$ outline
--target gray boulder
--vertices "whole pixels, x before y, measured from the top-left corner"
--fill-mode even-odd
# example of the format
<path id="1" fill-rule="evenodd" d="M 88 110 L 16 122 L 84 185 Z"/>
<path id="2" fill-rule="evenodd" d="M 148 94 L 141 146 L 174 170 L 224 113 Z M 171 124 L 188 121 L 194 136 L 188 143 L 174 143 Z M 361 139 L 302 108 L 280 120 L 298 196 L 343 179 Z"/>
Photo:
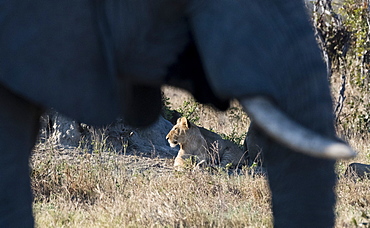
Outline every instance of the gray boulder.
<path id="1" fill-rule="evenodd" d="M 370 166 L 369 164 L 355 163 L 351 163 L 347 168 L 345 172 L 345 176 L 347 177 L 354 178 L 359 178 L 361 179 L 366 178 L 370 178 Z"/>
<path id="2" fill-rule="evenodd" d="M 175 157 L 178 149 L 169 146 L 165 138 L 173 125 L 163 117 L 159 117 L 157 121 L 150 127 L 142 129 L 131 128 L 123 123 L 120 119 L 109 125 L 101 127 L 95 127 L 80 123 L 53 111 L 50 111 L 42 117 L 41 124 L 40 138 L 41 142 L 48 142 L 57 147 L 62 148 L 68 148 L 81 147 L 87 149 L 92 152 L 97 150 L 102 151 L 114 151 L 125 154 L 133 154 L 154 157 Z"/>

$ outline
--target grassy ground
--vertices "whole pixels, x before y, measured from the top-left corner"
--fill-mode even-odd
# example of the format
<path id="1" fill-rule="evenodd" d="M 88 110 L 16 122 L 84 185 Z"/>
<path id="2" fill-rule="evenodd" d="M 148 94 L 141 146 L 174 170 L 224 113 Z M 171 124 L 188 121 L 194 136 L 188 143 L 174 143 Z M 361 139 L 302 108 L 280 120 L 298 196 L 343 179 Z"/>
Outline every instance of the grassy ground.
<path id="1" fill-rule="evenodd" d="M 89 157 L 86 163 L 82 164 L 60 166 L 61 160 L 52 165 L 48 176 L 41 178 L 39 173 L 34 184 L 35 189 L 40 189 L 36 194 L 36 201 L 34 205 L 37 224 L 41 227 L 266 227 L 270 226 L 269 195 L 264 178 L 253 178 L 249 176 L 229 176 L 223 173 L 212 175 L 201 171 L 179 173 L 171 171 L 159 173 L 154 169 L 148 169 L 144 171 L 129 171 L 126 167 L 125 159 L 121 160 L 114 155 L 110 157 L 111 161 L 100 162 L 99 155 Z M 40 162 L 35 169 L 43 169 L 43 173 L 47 172 Z"/>
<path id="2" fill-rule="evenodd" d="M 337 217 L 337 223 L 336 227 L 370 227 L 370 179 L 366 179 L 362 180 L 358 179 L 351 179 L 344 176 L 345 170 L 349 163 L 356 162 L 370 164 L 370 147 L 368 143 L 368 136 L 366 139 L 360 138 L 354 138 L 349 140 L 349 142 L 354 149 L 359 153 L 357 157 L 348 161 L 337 161 L 337 170 L 339 177 L 338 184 L 336 190 L 338 202 L 336 207 Z"/>
<path id="3" fill-rule="evenodd" d="M 175 172 L 171 168 L 174 159 L 151 158 L 101 151 L 90 154 L 81 149 L 56 149 L 47 142 L 36 146 L 31 162 L 32 170 L 32 184 L 35 195 L 34 210 L 37 227 L 198 227 L 271 227 L 270 195 L 265 177 L 248 175 L 228 175 L 222 172 L 212 174 L 204 171 L 195 171 Z M 360 162 L 370 164 L 370 148 L 366 137 L 350 139 L 351 145 L 359 152 L 359 156 L 350 161 L 339 161 L 337 167 L 339 178 L 337 189 L 338 201 L 336 208 L 337 216 L 337 227 L 370 227 L 370 179 L 356 180 L 347 178 L 342 175 L 350 162 Z M 171 96 L 170 102 L 174 109 L 181 108 L 203 126 L 225 134 L 236 141 L 244 135 L 249 123 L 236 104 L 226 115 L 208 109 L 191 102 L 186 104 L 186 95 L 172 90 L 166 92 Z"/>

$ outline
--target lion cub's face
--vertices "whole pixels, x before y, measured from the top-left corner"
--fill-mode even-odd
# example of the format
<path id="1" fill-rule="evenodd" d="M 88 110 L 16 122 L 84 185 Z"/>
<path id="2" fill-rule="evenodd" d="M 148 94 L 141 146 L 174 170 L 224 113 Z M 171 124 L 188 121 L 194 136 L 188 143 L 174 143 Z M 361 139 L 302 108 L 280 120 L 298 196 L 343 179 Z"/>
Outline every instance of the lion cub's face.
<path id="1" fill-rule="evenodd" d="M 169 133 L 167 134 L 166 138 L 168 141 L 171 147 L 175 147 L 177 145 L 185 142 L 186 136 L 186 132 L 189 130 L 190 126 L 190 122 L 185 118 L 187 117 L 182 117 L 177 120 L 177 124 L 173 126 L 173 127 Z"/>

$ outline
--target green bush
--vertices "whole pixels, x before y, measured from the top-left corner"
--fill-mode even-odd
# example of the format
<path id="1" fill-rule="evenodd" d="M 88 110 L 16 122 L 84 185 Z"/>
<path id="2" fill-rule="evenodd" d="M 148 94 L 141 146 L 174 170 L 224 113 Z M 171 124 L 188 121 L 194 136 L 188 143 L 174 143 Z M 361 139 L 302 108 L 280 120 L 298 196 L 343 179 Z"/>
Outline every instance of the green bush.
<path id="1" fill-rule="evenodd" d="M 370 83 L 369 79 L 370 59 L 370 41 L 369 30 L 370 22 L 369 7 L 366 0 L 345 0 L 343 1 L 317 0 L 313 2 L 313 20 L 319 42 L 330 68 L 330 76 L 335 104 L 334 103 L 338 131 L 343 134 L 350 137 L 359 134 L 369 133 L 370 129 L 370 120 L 369 116 L 370 108 Z"/>

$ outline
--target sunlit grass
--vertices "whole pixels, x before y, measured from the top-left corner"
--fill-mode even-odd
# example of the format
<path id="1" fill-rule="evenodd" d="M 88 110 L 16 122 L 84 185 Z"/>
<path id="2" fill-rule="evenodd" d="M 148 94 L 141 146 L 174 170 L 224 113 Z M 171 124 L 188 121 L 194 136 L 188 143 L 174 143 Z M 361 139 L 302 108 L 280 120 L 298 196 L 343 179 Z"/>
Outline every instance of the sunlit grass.
<path id="1" fill-rule="evenodd" d="M 180 172 L 170 171 L 159 173 L 154 170 L 128 170 L 126 162 L 122 155 L 113 155 L 101 162 L 101 156 L 76 153 L 73 158 L 81 162 L 73 162 L 69 158 L 47 159 L 46 164 L 45 160 L 33 159 L 33 186 L 35 194 L 35 202 L 34 206 L 37 225 L 43 227 L 167 227 L 271 227 L 271 213 L 269 207 L 269 193 L 266 181 L 264 177 L 254 178 L 248 175 L 229 175 L 223 172 L 215 174 L 200 170 Z"/>

